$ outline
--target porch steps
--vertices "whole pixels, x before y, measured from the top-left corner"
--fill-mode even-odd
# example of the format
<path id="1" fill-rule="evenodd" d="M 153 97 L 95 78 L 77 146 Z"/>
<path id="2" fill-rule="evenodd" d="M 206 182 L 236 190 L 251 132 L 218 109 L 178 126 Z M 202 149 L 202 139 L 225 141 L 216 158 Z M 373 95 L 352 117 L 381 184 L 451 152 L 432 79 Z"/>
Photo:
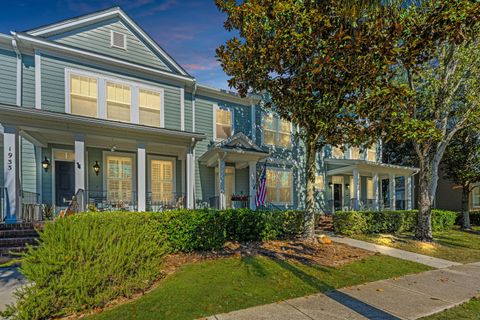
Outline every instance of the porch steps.
<path id="1" fill-rule="evenodd" d="M 332 232 L 334 231 L 333 224 L 333 217 L 330 215 L 321 215 L 321 216 L 318 223 L 316 227 L 316 231 L 328 231 Z"/>
<path id="2" fill-rule="evenodd" d="M 39 227 L 31 223 L 19 223 L 17 224 L 0 224 L 0 263 L 6 262 L 15 257 L 14 253 L 18 253 L 23 252 L 27 250 L 27 244 L 35 246 L 37 243 L 36 239 L 39 237 L 37 230 L 33 227 Z"/>

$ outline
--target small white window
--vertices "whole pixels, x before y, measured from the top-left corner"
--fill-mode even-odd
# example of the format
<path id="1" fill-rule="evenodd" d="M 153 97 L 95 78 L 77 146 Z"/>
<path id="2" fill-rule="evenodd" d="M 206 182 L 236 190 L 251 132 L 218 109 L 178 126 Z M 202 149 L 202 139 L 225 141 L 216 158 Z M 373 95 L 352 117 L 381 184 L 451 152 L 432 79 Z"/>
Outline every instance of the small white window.
<path id="1" fill-rule="evenodd" d="M 92 77 L 82 76 L 74 74 L 70 74 L 70 109 L 72 114 L 90 117 L 97 117 L 97 79 Z"/>
<path id="2" fill-rule="evenodd" d="M 109 120 L 113 120 L 126 122 L 130 122 L 131 109 L 131 91 L 130 86 L 111 82 L 107 82 L 107 117 Z"/>
<path id="3" fill-rule="evenodd" d="M 266 145 L 276 146 L 284 148 L 292 148 L 291 133 L 291 122 L 274 116 L 271 114 L 267 114 L 263 119 L 263 125 L 262 123 L 263 131 L 263 143 Z"/>
<path id="4" fill-rule="evenodd" d="M 368 148 L 367 153 L 367 160 L 369 161 L 376 162 L 377 160 L 377 146 L 378 145 L 374 144 Z"/>
<path id="5" fill-rule="evenodd" d="M 117 48 L 125 49 L 126 51 L 126 35 L 122 33 L 111 30 L 111 46 Z"/>
<path id="6" fill-rule="evenodd" d="M 350 147 L 350 159 L 359 160 L 360 158 L 360 148 L 358 147 Z"/>
<path id="7" fill-rule="evenodd" d="M 344 159 L 344 152 L 342 148 L 342 147 L 333 146 L 332 149 L 332 158 L 337 159 Z"/>
<path id="8" fill-rule="evenodd" d="M 139 92 L 139 124 L 157 127 L 161 127 L 161 100 L 160 93 L 148 90 L 140 89 Z"/>

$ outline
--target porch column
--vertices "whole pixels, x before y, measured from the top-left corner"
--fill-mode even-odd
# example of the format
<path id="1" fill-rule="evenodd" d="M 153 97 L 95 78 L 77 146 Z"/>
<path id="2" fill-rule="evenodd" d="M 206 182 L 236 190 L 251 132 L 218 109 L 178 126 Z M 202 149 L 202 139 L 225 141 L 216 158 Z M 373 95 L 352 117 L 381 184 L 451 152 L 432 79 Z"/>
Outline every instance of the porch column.
<path id="1" fill-rule="evenodd" d="M 390 209 L 392 210 L 396 210 L 396 198 L 395 191 L 396 187 L 395 174 L 390 174 L 389 177 L 389 185 L 390 203 Z"/>
<path id="2" fill-rule="evenodd" d="M 186 158 L 186 198 L 186 205 L 188 209 L 194 209 L 195 199 L 194 200 L 195 180 L 195 169 L 194 154 L 192 150 L 191 150 L 187 153 Z"/>
<path id="3" fill-rule="evenodd" d="M 256 168 L 257 162 L 253 161 L 249 163 L 249 194 L 250 198 L 249 199 L 250 209 L 252 210 L 256 210 L 255 195 L 256 189 L 255 191 L 256 179 L 257 172 Z"/>
<path id="4" fill-rule="evenodd" d="M 218 191 L 219 189 L 219 200 L 218 198 L 219 204 L 219 209 L 223 211 L 226 207 L 225 190 L 225 162 L 223 159 L 219 159 L 218 162 L 219 186 Z"/>
<path id="5" fill-rule="evenodd" d="M 75 187 L 74 194 L 76 195 L 80 189 L 86 192 L 86 186 L 85 182 L 86 178 L 85 163 L 86 163 L 85 158 L 85 139 L 83 135 L 77 135 L 75 138 Z M 81 212 L 85 211 L 85 207 L 86 203 L 84 196 L 80 199 L 76 199 L 79 206 L 79 211 Z"/>
<path id="6" fill-rule="evenodd" d="M 20 213 L 20 174 L 19 151 L 20 153 L 19 144 L 19 136 L 17 128 L 13 127 L 4 127 L 4 172 L 5 204 L 5 222 L 8 224 L 17 222 L 17 218 Z"/>
<path id="7" fill-rule="evenodd" d="M 146 211 L 146 153 L 146 149 L 145 144 L 139 144 L 137 147 L 137 205 L 138 212 L 142 212 Z"/>
<path id="8" fill-rule="evenodd" d="M 405 209 L 407 210 L 411 210 L 412 208 L 412 177 L 410 176 L 406 176 L 404 177 L 405 183 Z"/>
<path id="9" fill-rule="evenodd" d="M 379 201 L 379 177 L 377 172 L 376 171 L 373 175 L 372 181 L 373 187 L 374 206 L 374 210 L 376 211 L 378 211 L 380 210 Z"/>
<path id="10" fill-rule="evenodd" d="M 352 190 L 354 197 L 354 201 L 353 206 L 355 211 L 358 211 L 359 209 L 360 189 L 360 176 L 359 172 L 357 168 L 353 169 L 353 183 Z"/>

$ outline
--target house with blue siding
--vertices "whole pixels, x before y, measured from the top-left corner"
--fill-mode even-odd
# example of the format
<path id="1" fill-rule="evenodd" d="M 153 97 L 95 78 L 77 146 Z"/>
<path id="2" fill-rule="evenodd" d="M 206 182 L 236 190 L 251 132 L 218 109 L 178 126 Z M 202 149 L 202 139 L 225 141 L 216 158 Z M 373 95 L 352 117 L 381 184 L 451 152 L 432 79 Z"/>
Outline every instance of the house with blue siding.
<path id="1" fill-rule="evenodd" d="M 9 223 L 42 219 L 40 205 L 48 205 L 59 212 L 75 205 L 77 210 L 107 210 L 156 211 L 180 207 L 192 208 L 207 207 L 219 208 L 248 207 L 255 209 L 254 195 L 259 171 L 266 167 L 267 206 L 302 209 L 305 195 L 304 149 L 296 134 L 298 127 L 263 108 L 261 96 L 252 95 L 244 98 L 227 91 L 209 87 L 199 83 L 121 9 L 116 7 L 26 31 L 0 35 L 0 209 L 2 221 Z M 412 177 L 417 169 L 383 164 L 381 160 L 381 142 L 364 150 L 353 147 L 327 147 L 319 153 L 316 181 L 318 208 L 325 212 L 356 209 L 411 208 L 413 195 Z"/>

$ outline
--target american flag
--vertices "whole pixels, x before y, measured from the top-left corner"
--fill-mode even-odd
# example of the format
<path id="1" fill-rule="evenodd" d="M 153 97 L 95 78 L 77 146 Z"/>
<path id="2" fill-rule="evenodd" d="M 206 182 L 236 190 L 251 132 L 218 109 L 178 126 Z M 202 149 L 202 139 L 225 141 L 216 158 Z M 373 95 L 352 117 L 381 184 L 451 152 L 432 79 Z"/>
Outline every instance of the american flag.
<path id="1" fill-rule="evenodd" d="M 262 170 L 259 178 L 257 184 L 257 188 L 255 198 L 255 202 L 257 207 L 265 205 L 266 199 L 266 167 L 267 163 L 265 161 L 264 167 L 263 165 Z"/>

